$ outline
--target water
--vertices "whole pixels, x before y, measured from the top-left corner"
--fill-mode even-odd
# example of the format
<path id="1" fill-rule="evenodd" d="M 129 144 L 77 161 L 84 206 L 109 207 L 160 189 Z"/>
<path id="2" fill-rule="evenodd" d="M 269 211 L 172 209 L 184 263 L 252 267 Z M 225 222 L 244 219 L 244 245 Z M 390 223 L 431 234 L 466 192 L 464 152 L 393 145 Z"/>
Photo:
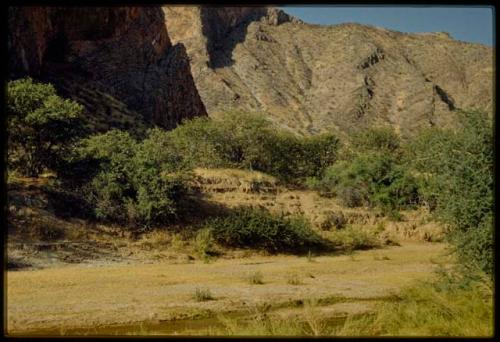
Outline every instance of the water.
<path id="1" fill-rule="evenodd" d="M 179 335 L 183 336 L 206 335 L 211 335 L 218 331 L 224 331 L 225 325 L 223 321 L 217 317 L 208 317 L 210 318 L 176 320 L 160 322 L 145 322 L 123 325 L 101 326 L 93 328 L 72 328 L 68 329 L 60 328 L 47 329 L 35 331 L 24 334 L 17 334 L 12 336 L 120 336 L 143 335 Z M 256 316 L 246 313 L 232 313 L 223 315 L 224 318 L 243 325 L 247 324 Z M 324 321 L 330 327 L 340 326 L 345 322 L 346 316 L 336 316 Z"/>

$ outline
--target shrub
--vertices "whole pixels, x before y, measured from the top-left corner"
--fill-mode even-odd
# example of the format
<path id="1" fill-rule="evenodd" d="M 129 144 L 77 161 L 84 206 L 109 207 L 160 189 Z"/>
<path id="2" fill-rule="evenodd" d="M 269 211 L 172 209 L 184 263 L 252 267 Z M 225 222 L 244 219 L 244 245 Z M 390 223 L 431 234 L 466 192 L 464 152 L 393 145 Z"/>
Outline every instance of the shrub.
<path id="1" fill-rule="evenodd" d="M 198 255 L 203 258 L 206 259 L 209 255 L 213 246 L 213 241 L 212 232 L 208 229 L 202 229 L 197 232 L 197 233 L 195 237 L 195 248 Z"/>
<path id="2" fill-rule="evenodd" d="M 8 139 L 8 147 L 9 165 L 24 175 L 36 177 L 46 168 L 53 169 L 59 168 L 62 160 L 82 130 L 78 118 L 84 109 L 81 105 L 73 101 L 61 98 L 57 95 L 54 87 L 50 84 L 36 83 L 30 78 L 26 78 L 8 82 L 7 87 L 7 125 L 9 134 Z"/>
<path id="3" fill-rule="evenodd" d="M 223 146 L 226 138 L 223 133 L 214 121 L 208 118 L 199 117 L 190 120 L 186 120 L 169 133 L 173 143 L 178 151 L 185 157 L 185 161 L 192 167 L 227 167 L 231 166 L 229 161 L 225 158 Z"/>
<path id="4" fill-rule="evenodd" d="M 183 154 L 191 167 L 230 167 L 257 170 L 271 174 L 286 182 L 299 182 L 308 177 L 321 175 L 325 167 L 336 160 L 339 143 L 338 139 L 332 134 L 325 134 L 312 137 L 302 138 L 289 133 L 278 131 L 261 115 L 237 112 L 233 112 L 225 114 L 217 120 L 198 118 L 185 122 L 170 133 L 172 140 L 178 151 Z"/>
<path id="5" fill-rule="evenodd" d="M 397 151 L 400 147 L 401 142 L 399 137 L 392 128 L 378 127 L 372 127 L 359 132 L 353 135 L 351 139 L 351 143 L 355 151 L 361 152 L 374 151 L 382 151 L 392 153 Z"/>
<path id="6" fill-rule="evenodd" d="M 267 151 L 264 155 L 268 156 L 268 161 L 263 164 L 263 171 L 274 175 L 286 182 L 296 183 L 305 182 L 308 177 L 320 177 L 327 166 L 335 162 L 337 158 L 337 152 L 340 144 L 338 138 L 331 134 L 324 134 L 311 137 L 298 137 L 289 133 L 279 132 L 268 138 L 268 143 L 265 147 Z"/>
<path id="7" fill-rule="evenodd" d="M 207 288 L 196 288 L 193 297 L 196 301 L 200 302 L 205 301 L 212 300 L 214 299 L 209 289 Z"/>
<path id="8" fill-rule="evenodd" d="M 132 204 L 135 208 L 134 220 L 143 225 L 166 223 L 176 219 L 181 209 L 180 202 L 187 192 L 187 182 L 190 177 L 188 166 L 183 157 L 176 149 L 168 133 L 158 128 L 149 131 L 148 136 L 138 146 L 132 162 L 134 171 L 131 177 L 133 186 L 136 190 L 136 198 Z"/>
<path id="9" fill-rule="evenodd" d="M 112 130 L 104 134 L 97 135 L 84 139 L 79 146 L 78 151 L 81 160 L 92 160 L 97 162 L 97 172 L 85 188 L 89 202 L 93 205 L 95 216 L 100 219 L 116 221 L 120 223 L 125 223 L 128 218 L 128 206 L 135 194 L 135 190 L 132 186 L 131 177 L 134 171 L 131 161 L 136 152 L 137 147 L 137 143 L 128 133 L 116 130 Z"/>
<path id="10" fill-rule="evenodd" d="M 248 275 L 247 280 L 249 284 L 253 285 L 257 285 L 264 284 L 263 280 L 263 276 L 261 272 L 260 271 L 256 271 L 254 272 L 250 272 Z"/>
<path id="11" fill-rule="evenodd" d="M 159 129 L 151 129 L 148 134 L 147 138 L 138 144 L 127 132 L 113 130 L 106 133 L 93 136 L 82 141 L 79 148 L 80 159 L 94 161 L 98 166 L 96 174 L 86 186 L 89 202 L 93 204 L 95 214 L 97 218 L 135 226 L 149 227 L 155 225 L 165 224 L 176 219 L 180 209 L 180 203 L 187 190 L 186 182 L 189 177 L 185 161 L 175 148 L 167 133 Z"/>
<path id="12" fill-rule="evenodd" d="M 175 145 L 187 158 L 192 167 L 238 167 L 250 169 L 262 169 L 264 154 L 264 147 L 267 139 L 271 134 L 270 122 L 256 114 L 251 115 L 239 112 L 226 113 L 216 121 L 204 118 L 198 118 L 186 121 L 175 129 L 170 134 Z"/>
<path id="13" fill-rule="evenodd" d="M 309 180 L 308 184 L 323 194 L 335 194 L 340 198 L 344 205 L 351 207 L 364 206 L 377 207 L 387 214 L 394 215 L 399 210 L 415 206 L 419 201 L 419 192 L 418 181 L 411 173 L 409 168 L 401 157 L 401 152 L 395 149 L 399 144 L 390 144 L 381 139 L 376 143 L 382 146 L 380 150 L 372 150 L 368 147 L 364 147 L 359 151 L 351 151 L 350 159 L 342 160 L 325 169 L 323 176 L 319 179 Z M 361 135 L 366 142 L 371 135 L 367 133 Z M 387 135 L 392 137 L 392 133 Z M 386 147 L 386 151 L 381 149 Z"/>
<path id="14" fill-rule="evenodd" d="M 414 139 L 408 149 L 408 158 L 419 172 L 423 198 L 431 204 L 437 217 L 451 226 L 454 230 L 448 237 L 453 244 L 462 264 L 473 268 L 477 267 L 492 275 L 493 263 L 493 231 L 492 227 L 493 203 L 493 142 L 492 121 L 485 112 L 459 112 L 460 122 L 460 129 L 453 131 L 434 128 L 423 132 Z"/>
<path id="15" fill-rule="evenodd" d="M 261 248 L 273 253 L 284 251 L 285 252 L 292 252 L 304 250 L 313 247 L 321 247 L 323 243 L 320 237 L 312 231 L 308 222 L 303 219 L 299 218 L 288 219 L 274 216 L 264 209 L 255 209 L 247 207 L 241 207 L 234 210 L 228 215 L 224 217 L 218 217 L 211 219 L 206 222 L 206 228 L 211 228 L 215 239 L 221 244 L 233 247 L 254 248 Z"/>
<path id="16" fill-rule="evenodd" d="M 359 227 L 351 225 L 347 225 L 343 230 L 335 231 L 331 237 L 335 244 L 339 245 L 344 249 L 348 250 L 367 249 L 379 246 L 379 242 L 378 242 L 375 234 L 366 231 Z"/>

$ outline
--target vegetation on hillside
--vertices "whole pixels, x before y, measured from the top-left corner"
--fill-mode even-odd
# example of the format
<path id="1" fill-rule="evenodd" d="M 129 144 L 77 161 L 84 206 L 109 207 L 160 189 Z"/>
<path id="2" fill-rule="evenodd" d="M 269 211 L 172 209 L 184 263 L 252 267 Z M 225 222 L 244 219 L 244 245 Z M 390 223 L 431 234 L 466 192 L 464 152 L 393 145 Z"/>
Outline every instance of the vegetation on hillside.
<path id="1" fill-rule="evenodd" d="M 248 248 L 260 248 L 272 252 L 304 252 L 313 248 L 323 247 L 325 243 L 311 228 L 309 223 L 300 217 L 289 219 L 274 216 L 262 209 L 256 209 L 243 207 L 233 210 L 229 216 L 215 218 L 208 220 L 205 225 L 205 229 L 212 231 L 214 236 L 217 241 L 226 246 Z"/>
<path id="2" fill-rule="evenodd" d="M 419 203 L 419 192 L 416 180 L 412 175 L 411 171 L 403 161 L 400 138 L 390 128 L 371 128 L 354 135 L 350 145 L 344 150 L 340 160 L 326 169 L 321 178 L 308 178 L 308 185 L 324 194 L 335 195 L 339 197 L 347 207 L 367 206 L 379 208 L 385 213 L 397 218 L 399 210 L 413 207 Z"/>
<path id="3" fill-rule="evenodd" d="M 486 113 L 475 111 L 470 112 L 460 112 L 461 127 L 455 131 L 433 128 L 422 132 L 408 147 L 409 158 L 412 162 L 412 166 L 420 173 L 420 189 L 423 198 L 441 220 L 452 227 L 449 239 L 453 244 L 462 264 L 467 268 L 480 269 L 493 275 L 493 173 L 493 137 L 492 122 Z"/>
<path id="4" fill-rule="evenodd" d="M 187 121 L 169 133 L 172 137 L 174 144 L 181 152 L 192 167 L 215 167 L 238 168 L 261 171 L 275 176 L 285 182 L 296 183 L 308 177 L 319 176 L 327 166 L 335 162 L 340 144 L 338 139 L 332 134 L 327 134 L 304 138 L 298 137 L 290 133 L 276 130 L 263 116 L 235 112 L 227 114 L 218 120 L 213 120 L 205 118 L 197 118 Z"/>
<path id="5" fill-rule="evenodd" d="M 49 84 L 37 83 L 30 78 L 7 82 L 7 107 L 8 155 L 9 167 L 16 170 L 23 175 L 36 177 L 47 168 L 55 169 L 59 167 L 62 160 L 78 137 L 80 129 L 78 118 L 83 109 L 81 105 L 73 101 L 61 98 L 57 95 L 54 87 Z"/>
<path id="6" fill-rule="evenodd" d="M 492 120 L 484 113 L 476 111 L 458 112 L 461 121 L 458 129 L 431 128 L 421 131 L 413 140 L 404 141 L 390 128 L 372 128 L 359 132 L 343 143 L 333 134 L 301 137 L 277 129 L 262 116 L 243 113 L 229 113 L 220 120 L 198 118 L 187 121 L 170 132 L 157 128 L 149 130 L 144 139 L 138 140 L 125 131 L 111 130 L 105 133 L 81 137 L 78 118 L 82 110 L 82 105 L 58 96 L 51 85 L 38 83 L 29 78 L 9 82 L 7 86 L 8 169 L 25 176 L 36 177 L 46 170 L 55 172 L 64 190 L 83 200 L 85 208 L 90 208 L 94 220 L 117 223 L 126 228 L 139 230 L 154 227 L 167 227 L 175 222 L 182 222 L 185 205 L 189 203 L 191 172 L 196 167 L 235 168 L 260 171 L 274 176 L 286 185 L 305 186 L 318 191 L 325 196 L 336 196 L 348 207 L 364 206 L 372 208 L 394 219 L 400 219 L 399 211 L 425 205 L 433 215 L 449 227 L 448 239 L 458 257 L 462 278 L 453 282 L 463 287 L 428 291 L 424 293 L 406 292 L 401 302 L 384 311 L 392 314 L 370 318 L 369 325 L 382 329 L 366 333 L 405 333 L 414 328 L 411 324 L 427 326 L 425 332 L 451 334 L 450 330 L 439 330 L 444 318 L 456 329 L 470 319 L 459 306 L 470 307 L 476 318 L 487 319 L 492 313 L 479 302 L 475 307 L 476 293 L 472 284 L 489 284 L 484 275 L 492 276 L 494 267 L 493 252 L 493 143 Z M 213 241 L 225 246 L 257 248 L 272 252 L 296 252 L 325 247 L 324 242 L 303 219 L 275 216 L 261 209 L 239 208 L 205 218 L 196 237 L 200 255 L 206 255 Z M 365 248 L 376 245 L 371 236 L 340 226 L 334 235 L 345 249 Z M 464 295 L 463 301 L 452 301 L 451 297 Z"/>

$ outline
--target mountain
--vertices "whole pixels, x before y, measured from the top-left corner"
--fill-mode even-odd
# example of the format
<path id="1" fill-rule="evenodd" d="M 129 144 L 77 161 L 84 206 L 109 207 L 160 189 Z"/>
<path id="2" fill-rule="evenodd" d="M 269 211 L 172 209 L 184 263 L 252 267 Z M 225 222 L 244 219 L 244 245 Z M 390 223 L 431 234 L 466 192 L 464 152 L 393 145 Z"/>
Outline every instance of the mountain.
<path id="1" fill-rule="evenodd" d="M 96 130 L 104 130 L 111 127 L 129 129 L 154 123 L 167 128 L 174 128 L 182 119 L 207 114 L 191 75 L 188 57 L 182 44 L 172 44 L 166 30 L 164 14 L 160 7 L 10 7 L 9 12 L 9 32 L 8 39 L 9 61 L 9 77 L 14 78 L 29 75 L 55 84 L 63 95 L 69 96 L 85 105 L 89 122 Z"/>
<path id="2" fill-rule="evenodd" d="M 332 130 L 344 136 L 369 125 L 392 126 L 404 136 L 410 136 L 420 128 L 434 126 L 449 127 L 457 123 L 453 109 L 480 109 L 493 112 L 493 49 L 484 45 L 461 42 L 453 39 L 446 33 L 408 34 L 357 24 L 346 24 L 326 26 L 308 24 L 273 7 L 147 6 L 143 7 L 10 7 L 8 24 L 9 78 L 29 76 L 54 83 L 60 92 L 84 104 L 87 109 L 87 121 L 97 130 L 105 130 L 112 127 L 132 130 L 154 124 L 170 129 L 186 118 L 209 115 L 214 118 L 229 110 L 261 112 L 280 127 L 306 135 Z"/>
<path id="3" fill-rule="evenodd" d="M 456 122 L 453 111 L 457 108 L 470 109 L 474 108 L 492 111 L 493 51 L 491 47 L 457 41 L 445 33 L 407 34 L 359 24 L 345 24 L 328 26 L 307 24 L 277 9 L 252 7 L 194 7 L 164 6 L 167 29 L 172 42 L 184 44 L 191 63 L 191 69 L 197 88 L 210 116 L 215 116 L 227 110 L 262 111 L 279 126 L 304 134 L 312 134 L 331 129 L 345 134 L 370 125 L 390 125 L 404 136 L 409 136 L 418 129 L 435 125 L 443 127 L 451 126 Z"/>

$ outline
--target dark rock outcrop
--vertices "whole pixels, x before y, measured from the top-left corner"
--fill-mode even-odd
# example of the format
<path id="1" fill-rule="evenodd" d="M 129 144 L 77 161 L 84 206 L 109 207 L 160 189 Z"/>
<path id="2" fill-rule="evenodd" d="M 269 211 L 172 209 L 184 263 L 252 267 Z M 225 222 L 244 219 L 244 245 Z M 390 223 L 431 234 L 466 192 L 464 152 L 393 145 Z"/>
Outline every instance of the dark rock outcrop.
<path id="1" fill-rule="evenodd" d="M 101 116 L 104 123 L 113 111 L 134 121 L 133 115 L 142 114 L 136 121 L 153 122 L 167 128 L 175 127 L 182 119 L 206 114 L 205 108 L 199 96 L 191 74 L 189 60 L 182 44 L 172 45 L 166 29 L 163 11 L 158 7 L 9 7 L 9 76 L 13 78 L 29 75 L 54 83 L 66 95 L 80 100 L 83 93 L 91 94 L 82 101 L 89 111 L 89 115 Z M 107 96 L 126 107 L 108 105 Z"/>

